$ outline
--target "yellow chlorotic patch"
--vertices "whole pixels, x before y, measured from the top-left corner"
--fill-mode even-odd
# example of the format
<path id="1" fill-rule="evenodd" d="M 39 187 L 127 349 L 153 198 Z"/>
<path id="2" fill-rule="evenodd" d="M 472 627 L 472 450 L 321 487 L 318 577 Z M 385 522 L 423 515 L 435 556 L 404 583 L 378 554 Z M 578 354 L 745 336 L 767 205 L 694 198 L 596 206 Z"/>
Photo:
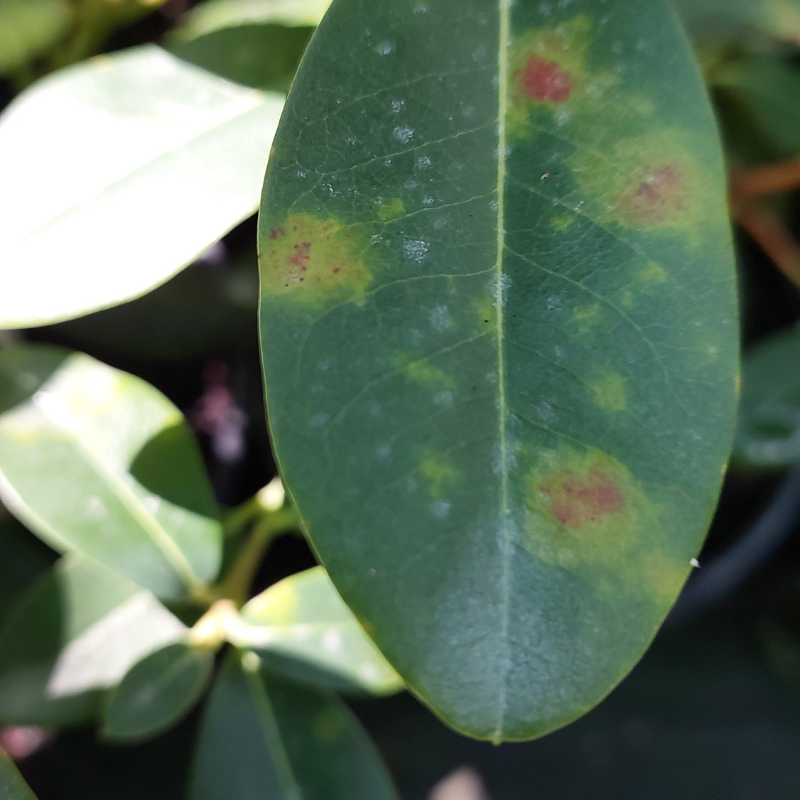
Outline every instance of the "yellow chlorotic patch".
<path id="1" fill-rule="evenodd" d="M 658 527 L 657 514 L 652 503 L 626 468 L 616 460 L 599 451 L 588 448 L 582 452 L 571 446 L 563 445 L 554 453 L 539 457 L 539 463 L 525 475 L 526 505 L 526 518 L 523 546 L 541 561 L 569 569 L 584 565 L 603 566 L 622 571 L 633 570 L 634 566 L 629 557 L 630 551 L 642 545 L 643 538 L 652 536 Z"/>
<path id="2" fill-rule="evenodd" d="M 490 298 L 483 298 L 473 303 L 477 312 L 479 325 L 482 330 L 486 330 L 490 324 L 496 327 L 497 323 L 497 308 L 496 301 Z"/>
<path id="3" fill-rule="evenodd" d="M 455 389 L 455 384 L 454 379 L 442 370 L 429 362 L 424 360 L 408 362 L 407 357 L 401 356 L 395 357 L 395 366 L 404 371 L 408 378 L 417 383 L 437 389 Z"/>
<path id="4" fill-rule="evenodd" d="M 600 222 L 617 224 L 636 230 L 681 229 L 693 232 L 703 230 L 706 226 L 724 218 L 720 212 L 720 201 L 714 183 L 691 154 L 686 138 L 680 131 L 664 131 L 619 141 L 609 155 L 593 150 L 578 150 L 572 159 L 573 173 L 584 191 L 594 202 Z M 645 269 L 654 272 L 648 282 L 656 282 L 657 273 L 649 265 Z"/>
<path id="5" fill-rule="evenodd" d="M 436 499 L 440 499 L 444 497 L 463 480 L 463 472 L 457 467 L 449 456 L 441 454 L 427 456 L 420 465 L 419 470 L 427 483 L 427 487 L 431 496 Z"/>
<path id="6" fill-rule="evenodd" d="M 595 401 L 599 406 L 608 411 L 619 412 L 626 410 L 627 406 L 627 386 L 626 381 L 622 375 L 616 374 L 611 374 L 591 383 L 590 387 Z"/>
<path id="7" fill-rule="evenodd" d="M 634 275 L 629 286 L 622 292 L 622 302 L 625 307 L 630 308 L 635 305 L 637 299 L 642 293 L 646 293 L 648 286 L 663 284 L 668 280 L 668 274 L 664 268 L 656 262 L 651 261 Z"/>
<path id="8" fill-rule="evenodd" d="M 575 221 L 576 217 L 574 214 L 563 214 L 553 218 L 550 222 L 551 228 L 560 232 L 565 231 L 570 228 Z"/>
<path id="9" fill-rule="evenodd" d="M 599 304 L 592 304 L 576 307 L 573 312 L 573 319 L 577 322 L 579 329 L 582 334 L 586 334 L 599 325 L 602 321 L 602 313 Z"/>
<path id="10" fill-rule="evenodd" d="M 299 603 L 298 595 L 291 581 L 285 580 L 275 585 L 262 595 L 248 603 L 248 612 L 269 625 L 291 625 L 297 622 Z"/>
<path id="11" fill-rule="evenodd" d="M 378 217 L 380 221 L 387 222 L 399 219 L 407 215 L 407 212 L 403 200 L 399 198 L 394 198 L 390 200 L 382 201 L 378 209 Z"/>
<path id="12" fill-rule="evenodd" d="M 691 572 L 691 567 L 689 563 L 679 564 L 659 549 L 654 550 L 640 556 L 636 568 L 641 575 L 642 583 L 648 587 L 656 598 L 662 602 L 666 602 L 676 598 Z"/>
<path id="13" fill-rule="evenodd" d="M 270 228 L 266 241 L 262 242 L 261 263 L 262 292 L 266 295 L 289 295 L 308 303 L 321 303 L 331 298 L 354 297 L 361 296 L 371 280 L 371 274 L 358 255 L 364 249 L 360 237 L 352 227 L 346 227 L 334 219 L 322 220 L 307 214 L 290 215 L 282 224 Z"/>

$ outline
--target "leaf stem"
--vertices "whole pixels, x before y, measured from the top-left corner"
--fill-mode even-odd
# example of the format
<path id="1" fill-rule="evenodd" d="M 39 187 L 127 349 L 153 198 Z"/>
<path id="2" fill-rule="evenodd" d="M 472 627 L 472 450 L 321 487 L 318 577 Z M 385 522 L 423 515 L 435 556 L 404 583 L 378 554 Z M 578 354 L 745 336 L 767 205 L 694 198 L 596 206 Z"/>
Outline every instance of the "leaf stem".
<path id="1" fill-rule="evenodd" d="M 789 280 L 800 288 L 800 245 L 778 216 L 760 203 L 751 203 L 737 209 L 736 216 L 737 221 L 758 244 Z"/>

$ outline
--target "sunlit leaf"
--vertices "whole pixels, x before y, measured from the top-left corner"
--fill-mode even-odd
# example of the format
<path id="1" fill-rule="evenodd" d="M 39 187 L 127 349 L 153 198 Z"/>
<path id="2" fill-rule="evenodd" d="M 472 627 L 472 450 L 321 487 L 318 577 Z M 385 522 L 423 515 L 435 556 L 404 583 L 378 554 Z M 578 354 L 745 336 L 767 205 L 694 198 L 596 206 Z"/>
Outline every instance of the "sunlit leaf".
<path id="1" fill-rule="evenodd" d="M 0 749 L 0 798 L 3 800 L 36 800 L 35 796 L 27 785 L 9 757 Z"/>
<path id="2" fill-rule="evenodd" d="M 336 0 L 304 55 L 278 134 L 266 181 L 261 217 L 262 343 L 272 436 L 284 478 L 317 551 L 345 601 L 415 694 L 458 730 L 495 741 L 532 738 L 565 724 L 597 704 L 638 660 L 679 592 L 711 520 L 734 431 L 738 312 L 724 173 L 716 126 L 694 58 L 671 10 L 660 2 L 444 0 L 433 2 Z"/>
<path id="3" fill-rule="evenodd" d="M 745 462 L 759 467 L 778 468 L 800 463 L 800 371 L 796 368 L 800 360 L 800 329 L 795 329 L 773 336 L 750 351 L 745 358 L 743 376 L 743 388 L 735 455 Z"/>
<path id="4" fill-rule="evenodd" d="M 41 80 L 16 100 L 0 118 L 0 237 L 4 244 L 0 270 L 0 327 L 25 327 L 68 319 L 139 296 L 170 278 L 257 208 L 259 188 L 283 98 L 238 87 L 180 60 L 156 47 L 146 46 L 90 61 Z"/>
<path id="5" fill-rule="evenodd" d="M 304 677 L 311 681 L 340 688 L 360 688 L 378 694 L 388 694 L 401 690 L 402 682 L 368 637 L 352 613 L 340 598 L 324 569 L 316 568 L 291 577 L 280 582 L 249 602 L 242 610 L 242 619 L 254 628 L 242 630 L 242 643 L 260 651 L 267 663 L 294 678 Z"/>
<path id="6" fill-rule="evenodd" d="M 22 598 L 0 631 L 0 720 L 5 723 L 59 726 L 83 722 L 96 714 L 101 691 L 116 685 L 136 662 L 150 653 L 183 637 L 186 628 L 147 591 L 100 565 L 73 556 L 60 562 Z"/>
<path id="7" fill-rule="evenodd" d="M 103 731 L 105 736 L 111 739 L 135 740 L 151 737 L 171 727 L 188 712 L 205 689 L 212 672 L 214 656 L 210 650 L 195 647 L 182 643 L 176 643 L 149 655 L 132 668 L 109 697 L 105 710 Z"/>
<path id="8" fill-rule="evenodd" d="M 0 0 L 0 75 L 4 75 L 21 66 L 57 42 L 68 28 L 72 18 L 72 12 L 68 0 Z"/>
<path id="9" fill-rule="evenodd" d="M 752 39 L 753 33 L 759 33 L 800 45 L 800 0 L 672 0 L 695 41 L 702 43 L 730 40 Z"/>
<path id="10" fill-rule="evenodd" d="M 311 27 L 318 25 L 330 5 L 331 0 L 205 0 L 184 15 L 173 35 L 176 41 L 188 41 L 223 29 L 254 24 L 270 24 L 286 26 Z"/>
<path id="11" fill-rule="evenodd" d="M 177 599 L 189 591 L 197 593 L 217 575 L 221 554 L 221 530 L 218 511 L 197 444 L 180 412 L 152 386 L 131 375 L 112 369 L 88 357 L 49 347 L 25 346 L 0 352 L 0 500 L 36 534 L 57 550 L 82 552 L 164 597 Z"/>
<path id="12" fill-rule="evenodd" d="M 206 709 L 195 759 L 191 789 L 191 800 L 249 800 L 256 798 L 283 800 L 398 800 L 395 790 L 375 748 L 353 715 L 335 695 L 279 681 L 259 671 L 257 657 L 251 653 L 244 655 L 242 668 L 237 654 L 232 653 L 218 677 Z"/>

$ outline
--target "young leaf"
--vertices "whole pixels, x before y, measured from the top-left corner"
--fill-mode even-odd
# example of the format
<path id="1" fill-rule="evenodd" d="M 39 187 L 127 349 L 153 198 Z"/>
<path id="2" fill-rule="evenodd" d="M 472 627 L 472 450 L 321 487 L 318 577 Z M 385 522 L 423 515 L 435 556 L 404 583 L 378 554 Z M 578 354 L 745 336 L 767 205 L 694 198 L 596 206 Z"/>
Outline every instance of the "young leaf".
<path id="1" fill-rule="evenodd" d="M 741 460 L 756 467 L 779 468 L 800 463 L 800 373 L 796 368 L 800 360 L 800 329 L 797 328 L 771 337 L 748 353 L 744 361 L 743 389 L 735 454 Z"/>
<path id="2" fill-rule="evenodd" d="M 672 0 L 694 40 L 701 43 L 751 38 L 755 31 L 778 39 L 800 45 L 800 0 Z"/>
<path id="3" fill-rule="evenodd" d="M 280 670 L 295 679 L 304 677 L 313 682 L 342 689 L 360 688 L 376 694 L 390 694 L 402 690 L 402 681 L 380 653 L 340 597 L 324 569 L 315 568 L 283 580 L 246 604 L 241 612 L 242 619 L 254 628 L 242 630 L 242 639 L 238 644 L 259 650 L 266 664 Z"/>
<path id="4" fill-rule="evenodd" d="M 374 746 L 354 716 L 335 695 L 281 682 L 258 670 L 258 657 L 251 653 L 243 655 L 241 667 L 238 654 L 232 651 L 216 681 L 203 720 L 192 776 L 191 800 L 249 800 L 256 797 L 280 800 L 397 800 L 396 792 Z"/>
<path id="5" fill-rule="evenodd" d="M 217 509 L 197 445 L 180 412 L 150 384 L 82 355 L 47 347 L 27 346 L 0 351 L 0 500 L 35 533 L 58 550 L 84 553 L 166 598 L 181 598 L 187 591 L 202 592 L 204 584 L 215 579 L 220 563 L 222 534 Z"/>
<path id="6" fill-rule="evenodd" d="M 214 655 L 211 651 L 181 643 L 176 643 L 149 655 L 130 670 L 110 696 L 105 711 L 103 734 L 110 739 L 133 740 L 149 738 L 170 728 L 188 712 L 205 689 L 213 669 Z"/>
<path id="7" fill-rule="evenodd" d="M 99 564 L 72 556 L 61 561 L 21 599 L 0 631 L 0 720 L 6 723 L 28 725 L 61 726 L 83 722 L 95 715 L 102 690 L 115 686 L 135 663 L 148 654 L 183 637 L 187 629 L 148 592 Z"/>
<path id="8" fill-rule="evenodd" d="M 72 18 L 72 11 L 67 0 L 0 0 L 0 76 L 5 75 L 22 66 L 57 42 L 68 28 Z"/>
<path id="9" fill-rule="evenodd" d="M 0 800 L 36 800 L 35 796 L 27 785 L 11 760 L 6 753 L 0 750 Z"/>
<path id="10" fill-rule="evenodd" d="M 717 131 L 694 58 L 671 11 L 661 2 L 446 0 L 436 2 L 336 0 L 305 54 L 281 124 L 266 181 L 260 226 L 263 357 L 273 440 L 287 486 L 338 591 L 412 690 L 457 730 L 494 741 L 532 738 L 565 724 L 595 705 L 638 661 L 679 592 L 710 523 L 733 434 L 737 364 L 736 292 L 724 173 Z"/>
<path id="11" fill-rule="evenodd" d="M 17 328 L 69 319 L 140 296 L 174 275 L 257 208 L 259 188 L 283 98 L 238 87 L 187 64 L 156 47 L 147 46 L 89 61 L 40 81 L 14 102 L 0 118 L 0 234 L 5 248 L 0 270 L 0 327 Z"/>

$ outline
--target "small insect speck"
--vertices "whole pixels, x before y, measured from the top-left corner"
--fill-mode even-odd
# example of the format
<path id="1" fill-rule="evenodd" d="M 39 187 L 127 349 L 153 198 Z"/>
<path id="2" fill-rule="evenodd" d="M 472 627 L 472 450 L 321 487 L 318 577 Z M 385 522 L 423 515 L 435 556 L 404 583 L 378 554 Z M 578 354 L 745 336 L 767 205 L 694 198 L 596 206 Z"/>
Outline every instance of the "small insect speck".
<path id="1" fill-rule="evenodd" d="M 451 503 L 443 500 L 439 500 L 434 503 L 431 510 L 434 517 L 441 520 L 446 519 L 449 515 L 452 507 Z"/>
<path id="2" fill-rule="evenodd" d="M 442 391 L 435 394 L 434 399 L 434 404 L 441 407 L 447 407 L 452 405 L 453 401 L 453 393 L 449 391 Z"/>
<path id="3" fill-rule="evenodd" d="M 392 449 L 390 444 L 386 443 L 382 443 L 376 448 L 375 453 L 376 460 L 381 461 L 386 461 L 391 454 Z"/>
<path id="4" fill-rule="evenodd" d="M 400 113 L 403 109 L 405 105 L 405 101 L 401 100 L 395 100 L 391 102 L 391 107 L 392 113 Z"/>
<path id="5" fill-rule="evenodd" d="M 418 182 L 412 178 L 409 178 L 404 184 L 404 188 L 409 191 L 418 188 Z"/>
<path id="6" fill-rule="evenodd" d="M 389 55 L 393 53 L 396 48 L 394 43 L 387 41 L 382 41 L 376 46 L 375 51 L 380 55 Z"/>
<path id="7" fill-rule="evenodd" d="M 319 361 L 317 365 L 317 369 L 321 371 L 327 371 L 330 366 L 330 360 L 325 360 Z"/>
<path id="8" fill-rule="evenodd" d="M 425 197 L 424 197 L 422 202 L 424 206 L 429 207 L 434 205 L 435 201 L 434 197 L 427 196 Z"/>
<path id="9" fill-rule="evenodd" d="M 426 170 L 430 168 L 432 163 L 430 158 L 426 156 L 420 156 L 417 160 L 417 165 L 418 169 L 422 170 Z"/>
<path id="10" fill-rule="evenodd" d="M 430 322 L 432 327 L 437 331 L 442 332 L 449 328 L 452 324 L 449 309 L 445 306 L 438 306 L 430 313 Z"/>
<path id="11" fill-rule="evenodd" d="M 421 262 L 427 257 L 430 247 L 429 243 L 422 240 L 406 240 L 403 244 L 404 253 L 406 258 L 417 262 Z"/>
<path id="12" fill-rule="evenodd" d="M 311 427 L 324 427 L 330 420 L 330 415 L 324 412 L 320 412 L 309 419 L 308 424 Z"/>
<path id="13" fill-rule="evenodd" d="M 437 230 L 441 230 L 446 226 L 447 222 L 445 218 L 441 217 L 434 221 L 433 227 Z"/>

